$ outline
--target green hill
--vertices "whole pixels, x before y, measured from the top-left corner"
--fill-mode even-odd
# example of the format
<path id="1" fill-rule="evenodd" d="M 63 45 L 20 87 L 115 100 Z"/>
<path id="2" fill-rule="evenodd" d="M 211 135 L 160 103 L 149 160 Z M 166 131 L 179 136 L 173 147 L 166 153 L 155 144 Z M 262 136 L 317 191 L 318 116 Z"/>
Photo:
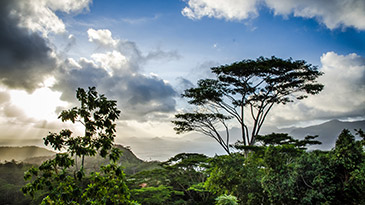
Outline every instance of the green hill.
<path id="1" fill-rule="evenodd" d="M 0 147 L 0 155 L 1 159 L 0 166 L 0 204 L 39 204 L 39 201 L 32 202 L 31 198 L 28 196 L 24 196 L 20 190 L 26 183 L 23 178 L 24 172 L 34 165 L 38 166 L 46 160 L 53 158 L 56 152 L 51 151 L 44 148 L 33 146 L 29 146 L 25 147 Z M 136 157 L 131 150 L 121 145 L 115 145 L 124 153 L 118 162 L 124 167 L 124 171 L 127 175 L 136 173 L 136 172 L 158 168 L 160 162 L 156 161 L 146 162 Z M 99 155 L 94 157 L 85 157 L 85 169 L 87 172 L 98 171 L 100 165 L 109 163 L 108 159 L 101 158 Z M 79 157 L 77 161 L 79 165 L 81 161 Z"/>
<path id="2" fill-rule="evenodd" d="M 52 156 L 56 154 L 56 153 L 47 149 L 35 146 L 31 146 L 15 147 L 2 146 L 1 148 L 0 146 L 0 162 L 15 160 L 16 161 L 23 161 L 27 159 L 28 158 L 35 157 Z"/>
<path id="3" fill-rule="evenodd" d="M 57 153 L 47 149 L 35 146 L 28 146 L 24 147 L 0 147 L 0 162 L 10 161 L 13 160 L 27 164 L 39 165 L 46 160 L 50 159 Z M 159 163 L 155 161 L 149 162 L 144 161 L 140 159 L 129 149 L 121 145 L 114 145 L 122 151 L 122 156 L 118 162 L 124 167 L 126 174 L 133 174 L 143 170 L 157 168 Z M 85 157 L 85 169 L 88 171 L 96 171 L 99 169 L 100 165 L 109 163 L 109 160 L 103 158 L 99 156 L 93 157 Z M 82 159 L 78 158 L 79 159 L 75 159 L 80 166 L 81 160 Z"/>

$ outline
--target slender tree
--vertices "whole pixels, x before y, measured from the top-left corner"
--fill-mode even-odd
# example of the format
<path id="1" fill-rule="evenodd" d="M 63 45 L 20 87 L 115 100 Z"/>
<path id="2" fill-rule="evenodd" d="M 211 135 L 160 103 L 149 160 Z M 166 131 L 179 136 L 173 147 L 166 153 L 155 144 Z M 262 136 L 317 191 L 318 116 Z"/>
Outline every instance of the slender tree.
<path id="1" fill-rule="evenodd" d="M 212 79 L 202 79 L 198 81 L 197 87 L 186 89 L 182 96 L 188 99 L 190 104 L 196 106 L 197 110 L 191 113 L 184 113 L 176 115 L 177 120 L 172 121 L 178 134 L 193 131 L 197 131 L 215 139 L 224 149 L 228 154 L 230 153 L 229 138 L 229 128 L 227 121 L 233 119 L 239 124 L 242 136 L 241 141 L 242 145 L 254 145 L 256 137 L 259 133 L 269 112 L 275 104 L 284 104 L 305 98 L 309 95 L 317 94 L 323 89 L 323 85 L 317 83 L 316 80 L 322 73 L 317 70 L 317 67 L 308 64 L 303 60 L 298 60 L 294 61 L 290 59 L 285 60 L 274 57 L 268 58 L 260 57 L 255 60 L 245 60 L 228 65 L 210 68 L 217 78 Z M 252 124 L 249 124 L 247 118 L 251 118 Z"/>
<path id="2" fill-rule="evenodd" d="M 108 203 L 119 204 L 128 204 L 132 203 L 129 199 L 129 190 L 126 184 L 125 175 L 121 166 L 116 163 L 122 152 L 113 145 L 116 130 L 114 121 L 118 119 L 120 112 L 117 108 L 116 101 L 109 100 L 103 95 L 99 95 L 96 91 L 94 86 L 87 91 L 81 88 L 78 89 L 76 97 L 80 102 L 80 106 L 68 110 L 62 111 L 59 117 L 63 121 L 70 121 L 74 123 L 78 122 L 84 125 L 85 129 L 84 136 L 74 136 L 71 130 L 65 129 L 57 133 L 50 133 L 44 140 L 45 145 L 51 145 L 56 151 L 67 151 L 63 153 L 57 153 L 54 159 L 51 159 L 44 162 L 37 168 L 33 167 L 25 173 L 24 178 L 31 181 L 22 188 L 23 193 L 33 196 L 37 192 L 42 191 L 46 196 L 42 199 L 42 204 L 104 204 Z M 91 172 L 89 175 L 84 169 L 84 156 L 95 156 L 98 152 L 102 158 L 109 157 L 110 163 L 106 165 L 102 165 L 99 172 Z M 81 157 L 82 161 L 80 167 L 75 166 L 74 156 Z"/>

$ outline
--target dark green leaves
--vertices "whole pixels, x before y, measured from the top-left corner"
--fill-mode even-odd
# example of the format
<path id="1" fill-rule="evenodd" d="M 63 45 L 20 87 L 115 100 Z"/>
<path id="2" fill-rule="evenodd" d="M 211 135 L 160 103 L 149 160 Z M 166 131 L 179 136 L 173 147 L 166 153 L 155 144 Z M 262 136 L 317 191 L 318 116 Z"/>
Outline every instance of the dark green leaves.
<path id="1" fill-rule="evenodd" d="M 201 105 L 206 103 L 210 101 L 216 102 L 220 102 L 222 100 L 223 94 L 223 89 L 222 85 L 219 81 L 211 79 L 206 79 L 204 80 L 199 80 L 198 83 L 198 87 L 185 90 L 184 94 L 181 96 L 192 99 L 188 102 L 196 105 Z"/>
<path id="2" fill-rule="evenodd" d="M 209 114 L 211 113 L 204 114 L 206 113 L 187 113 L 183 114 L 179 114 L 175 115 L 175 117 L 180 120 L 172 121 L 175 125 L 176 126 L 174 129 L 178 134 L 191 131 L 196 130 L 196 127 L 200 127 L 212 125 L 221 120 L 226 120 L 232 118 L 230 117 L 222 115 L 224 114 L 217 113 Z"/>
<path id="3" fill-rule="evenodd" d="M 113 144 L 115 136 L 115 120 L 119 119 L 120 110 L 117 109 L 116 101 L 109 100 L 103 95 L 99 95 L 94 87 L 86 91 L 82 88 L 78 88 L 76 96 L 81 106 L 62 111 L 59 117 L 63 122 L 70 121 L 73 123 L 80 123 L 84 126 L 85 131 L 83 136 L 73 136 L 71 131 L 67 129 L 62 130 L 58 133 L 50 133 L 44 140 L 44 145 L 51 145 L 56 151 L 67 151 L 65 152 L 56 154 L 55 158 L 42 163 L 39 168 L 33 168 L 24 174 L 24 179 L 32 181 L 22 188 L 23 192 L 32 196 L 38 191 L 44 191 L 47 195 L 43 200 L 42 204 L 105 204 L 109 203 L 120 204 L 129 204 L 129 190 L 125 183 L 125 176 L 122 168 L 115 163 L 119 158 L 121 154 L 119 149 L 113 148 Z M 100 168 L 101 172 L 96 172 L 89 175 L 87 171 L 84 167 L 84 156 L 94 156 L 98 153 L 105 158 L 108 154 L 111 163 Z M 74 158 L 81 157 L 81 166 L 79 167 L 80 163 L 76 164 Z"/>
<path id="4" fill-rule="evenodd" d="M 314 140 L 319 136 L 307 136 L 302 140 L 295 139 L 290 136 L 286 133 L 271 133 L 273 134 L 263 135 L 265 136 L 258 135 L 256 138 L 257 142 L 262 142 L 264 146 L 269 145 L 283 145 L 287 144 L 294 145 L 295 148 L 304 149 L 306 145 L 322 144 L 320 143 L 322 142 Z"/>

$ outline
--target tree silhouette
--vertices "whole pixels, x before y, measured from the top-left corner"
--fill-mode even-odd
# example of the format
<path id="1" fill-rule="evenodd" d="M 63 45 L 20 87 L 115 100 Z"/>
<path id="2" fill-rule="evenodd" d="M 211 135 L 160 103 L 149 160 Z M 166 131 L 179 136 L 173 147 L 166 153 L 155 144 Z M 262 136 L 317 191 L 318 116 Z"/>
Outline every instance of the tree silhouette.
<path id="1" fill-rule="evenodd" d="M 317 67 L 308 64 L 303 60 L 294 61 L 290 59 L 285 60 L 274 57 L 268 58 L 260 57 L 255 60 L 245 60 L 228 65 L 211 68 L 211 71 L 216 75 L 216 79 L 202 79 L 198 81 L 197 87 L 185 90 L 182 96 L 188 99 L 190 104 L 196 106 L 196 112 L 177 114 L 176 116 L 177 120 L 173 121 L 177 134 L 192 131 L 197 131 L 215 139 L 224 149 L 230 155 L 229 134 L 229 128 L 227 121 L 233 119 L 240 126 L 242 135 L 241 143 L 244 145 L 254 145 L 257 136 L 269 112 L 275 104 L 284 104 L 305 98 L 309 95 L 317 94 L 323 89 L 323 85 L 316 83 L 316 79 L 323 73 L 317 71 Z M 247 118 L 251 118 L 253 124 L 249 124 Z M 244 112 L 247 108 L 248 112 Z"/>
<path id="2" fill-rule="evenodd" d="M 121 167 L 116 162 L 119 158 L 121 154 L 120 150 L 113 146 L 115 135 L 115 125 L 114 121 L 118 119 L 120 112 L 117 108 L 116 101 L 109 100 L 103 95 L 98 95 L 94 86 L 87 91 L 81 88 L 78 89 L 76 96 L 81 105 L 68 110 L 62 111 L 59 117 L 63 121 L 79 122 L 85 126 L 85 136 L 78 136 L 74 137 L 71 130 L 65 129 L 57 133 L 50 133 L 44 140 L 45 145 L 51 145 L 55 150 L 60 151 L 66 150 L 66 152 L 56 154 L 55 158 L 44 162 L 37 168 L 33 167 L 26 172 L 24 176 L 25 180 L 32 180 L 21 190 L 26 194 L 33 196 L 36 192 L 41 191 L 46 195 L 43 199 L 42 204 L 104 204 L 108 203 L 121 204 L 129 204 L 129 190 L 125 182 L 125 175 Z M 84 168 L 84 156 L 94 156 L 98 153 L 104 158 L 109 157 L 111 163 L 101 166 L 99 172 L 92 172 L 88 175 Z M 82 157 L 81 168 L 78 168 L 73 157 Z"/>

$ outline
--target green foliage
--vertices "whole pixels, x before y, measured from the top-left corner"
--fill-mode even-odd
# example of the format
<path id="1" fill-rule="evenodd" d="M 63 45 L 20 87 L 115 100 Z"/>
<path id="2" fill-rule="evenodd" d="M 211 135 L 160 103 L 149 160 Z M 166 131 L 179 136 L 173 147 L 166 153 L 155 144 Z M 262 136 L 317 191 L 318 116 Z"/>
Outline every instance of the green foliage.
<path id="1" fill-rule="evenodd" d="M 136 196 L 135 194 L 137 193 L 154 190 L 162 186 L 170 190 L 170 195 L 169 204 L 208 204 L 213 203 L 214 197 L 203 185 L 207 177 L 207 173 L 205 171 L 208 164 L 208 157 L 202 154 L 188 153 L 181 153 L 171 158 L 165 162 L 161 163 L 161 167 L 158 169 L 140 172 L 130 177 L 128 184 L 131 189 L 131 199 L 139 200 L 140 195 Z"/>
<path id="2" fill-rule="evenodd" d="M 314 139 L 318 137 L 319 136 L 307 136 L 302 140 L 295 139 L 288 134 L 286 133 L 271 133 L 273 134 L 268 134 L 263 136 L 259 135 L 255 138 L 257 142 L 261 142 L 264 146 L 271 145 L 294 145 L 296 148 L 301 149 L 305 149 L 305 146 L 309 145 L 320 144 L 322 143 Z"/>
<path id="3" fill-rule="evenodd" d="M 359 141 L 355 141 L 355 137 L 348 131 L 350 130 L 343 130 L 341 134 L 339 136 L 337 141 L 336 142 L 334 153 L 334 159 L 338 167 L 342 171 L 350 172 L 354 170 L 363 160 L 363 154 L 362 156 L 363 151 L 361 142 Z"/>
<path id="4" fill-rule="evenodd" d="M 266 174 L 262 179 L 262 184 L 265 194 L 266 192 L 271 203 L 277 203 L 281 204 L 286 203 L 291 204 L 295 204 L 297 199 L 294 194 L 296 183 L 296 173 L 294 170 L 295 163 L 295 159 L 298 155 L 293 145 L 284 145 L 275 146 L 271 145 L 266 148 L 264 159 L 265 170 Z"/>
<path id="5" fill-rule="evenodd" d="M 101 167 L 101 173 L 97 172 L 91 173 L 87 187 L 82 194 L 83 201 L 90 202 L 98 204 L 104 204 L 108 202 L 110 203 L 119 204 L 128 202 L 129 198 L 129 189 L 125 183 L 126 179 L 121 167 L 114 163 L 109 164 Z"/>
<path id="6" fill-rule="evenodd" d="M 185 90 L 182 96 L 189 99 L 190 104 L 196 106 L 198 111 L 193 113 L 185 113 L 176 115 L 177 120 L 172 121 L 175 125 L 175 130 L 179 133 L 194 131 L 200 132 L 215 139 L 225 150 L 230 155 L 229 138 L 229 128 L 226 121 L 232 119 L 241 126 L 242 144 L 246 146 L 255 144 L 256 138 L 264 122 L 267 115 L 275 104 L 284 104 L 305 98 L 309 95 L 317 94 L 323 89 L 323 85 L 316 83 L 316 80 L 322 73 L 316 70 L 318 69 L 302 60 L 293 61 L 292 59 L 284 60 L 275 57 L 267 58 L 261 57 L 255 60 L 245 60 L 228 65 L 211 68 L 211 70 L 217 77 L 213 79 L 203 79 L 198 81 L 197 87 Z M 253 123 L 249 127 L 247 117 L 251 117 Z M 246 107 L 250 113 L 248 116 L 244 116 Z M 221 129 L 225 130 L 225 134 L 217 131 Z"/>
<path id="7" fill-rule="evenodd" d="M 292 138 L 286 134 L 272 134 L 264 136 L 258 136 L 258 142 L 261 142 L 261 146 L 251 147 L 241 147 L 250 149 L 245 155 L 237 153 L 224 156 L 216 156 L 210 160 L 209 176 L 205 183 L 205 187 L 210 191 L 218 195 L 229 194 L 236 196 L 240 204 L 359 204 L 363 204 L 365 200 L 364 194 L 365 174 L 364 150 L 363 149 L 362 141 L 356 141 L 354 137 L 348 130 L 344 130 L 340 135 L 333 150 L 327 152 L 319 151 L 305 152 L 305 145 L 319 143 L 314 139 L 317 137 L 307 137 L 302 140 L 297 140 Z"/>
<path id="8" fill-rule="evenodd" d="M 0 204 L 31 204 L 32 199 L 28 196 L 24 196 L 20 189 L 25 183 L 22 177 L 24 175 L 24 171 L 30 168 L 28 164 L 19 163 L 13 160 L 14 161 L 6 162 L 0 165 Z"/>
<path id="9" fill-rule="evenodd" d="M 353 198 L 353 200 L 358 200 L 356 201 L 360 204 L 365 204 L 365 194 L 364 196 L 365 190 L 365 162 L 364 162 L 358 166 L 358 168 L 351 172 L 350 177 L 351 175 L 349 182 L 350 180 L 350 186 L 347 186 L 351 188 L 351 194 L 348 194 L 347 197 L 356 197 L 358 198 Z"/>
<path id="10" fill-rule="evenodd" d="M 145 170 L 137 173 L 131 176 L 129 176 L 128 181 L 128 187 L 131 189 L 139 189 L 144 184 L 147 186 L 153 187 L 157 187 L 161 185 L 168 185 L 170 180 L 168 178 L 167 172 L 164 168 L 163 170 L 162 167 L 151 170 Z"/>
<path id="11" fill-rule="evenodd" d="M 264 175 L 264 170 L 262 169 L 263 161 L 254 154 L 249 155 L 246 159 L 242 154 L 236 153 L 226 156 L 217 156 L 213 158 L 210 162 L 211 165 L 209 178 L 205 181 L 205 187 L 210 191 L 218 195 L 231 194 L 238 197 L 239 201 L 245 204 L 265 204 L 266 197 L 261 186 L 260 180 Z"/>
<path id="12" fill-rule="evenodd" d="M 337 139 L 335 148 L 329 152 L 314 151 L 309 153 L 301 151 L 292 144 L 286 145 L 268 146 L 264 157 L 266 174 L 262 180 L 262 185 L 269 198 L 271 203 L 308 204 L 362 204 L 364 201 L 364 192 L 360 185 L 364 184 L 363 165 L 363 158 L 364 154 L 360 140 L 356 142 L 354 137 L 348 130 L 344 130 Z"/>
<path id="13" fill-rule="evenodd" d="M 72 136 L 72 131 L 66 129 L 56 133 L 50 133 L 44 140 L 45 145 L 51 145 L 54 149 L 60 151 L 65 150 L 68 152 L 56 154 L 55 158 L 43 162 L 38 168 L 34 167 L 25 172 L 24 179 L 32 181 L 22 188 L 23 192 L 34 197 L 35 193 L 43 190 L 47 195 L 43 199 L 42 204 L 103 204 L 107 203 L 122 204 L 130 203 L 129 198 L 129 190 L 125 183 L 126 179 L 122 168 L 116 162 L 121 154 L 120 150 L 113 146 L 115 134 L 115 126 L 114 121 L 118 119 L 120 111 L 117 109 L 115 101 L 109 100 L 103 95 L 98 95 L 95 88 L 91 88 L 86 92 L 84 89 L 78 88 L 76 96 L 82 106 L 62 111 L 59 117 L 63 121 L 80 122 L 85 128 L 85 136 Z M 98 152 L 102 158 L 108 157 L 111 163 L 100 168 L 100 172 L 93 172 L 89 175 L 85 172 L 84 165 L 84 156 L 95 156 Z M 81 167 L 79 169 L 73 158 L 82 157 Z"/>
<path id="14" fill-rule="evenodd" d="M 72 132 L 69 130 L 63 130 L 58 134 L 52 133 L 44 139 L 46 145 L 50 144 L 54 149 L 59 150 L 62 148 L 66 147 L 68 152 L 72 155 L 81 156 L 94 156 L 98 150 L 101 156 L 105 157 L 110 149 L 112 149 L 112 145 L 115 137 L 115 126 L 114 121 L 119 118 L 120 110 L 117 109 L 116 102 L 117 101 L 109 100 L 103 95 L 98 95 L 94 86 L 86 92 L 83 88 L 78 88 L 76 96 L 82 106 L 73 108 L 68 110 L 62 111 L 59 117 L 62 121 L 71 121 L 72 123 L 79 122 L 83 124 L 85 128 L 85 136 L 71 137 Z"/>
<path id="15" fill-rule="evenodd" d="M 295 190 L 296 198 L 303 204 L 323 204 L 327 203 L 334 202 L 335 197 L 335 192 L 339 184 L 335 183 L 336 177 L 336 173 L 331 164 L 331 152 L 313 151 L 304 153 L 297 159 L 295 167 L 296 177 L 296 182 L 297 186 Z"/>
<path id="16" fill-rule="evenodd" d="M 132 200 L 133 199 L 147 205 L 173 204 L 172 203 L 174 202 L 170 199 L 172 199 L 177 195 L 183 195 L 183 192 L 173 191 L 172 187 L 168 187 L 161 185 L 157 187 L 144 187 L 140 189 L 133 189 L 131 192 L 132 196 Z"/>
<path id="17" fill-rule="evenodd" d="M 259 145 L 254 145 L 246 146 L 248 145 L 243 145 L 242 142 L 236 142 L 234 145 L 235 148 L 239 150 L 243 150 L 246 152 L 250 151 L 254 151 L 256 154 L 261 153 L 259 154 L 264 154 L 266 147 L 266 146 L 270 145 L 275 146 L 282 145 L 286 145 L 281 149 L 286 149 L 286 152 L 301 152 L 301 150 L 306 150 L 308 145 L 322 144 L 320 143 L 322 142 L 315 140 L 318 136 L 306 136 L 303 140 L 295 139 L 288 134 L 286 133 L 271 133 L 273 134 L 261 135 L 257 135 L 256 138 L 256 144 L 261 144 L 261 146 Z"/>
<path id="18" fill-rule="evenodd" d="M 167 161 L 161 164 L 166 169 L 168 178 L 170 182 L 169 185 L 175 188 L 173 189 L 185 193 L 185 199 L 190 203 L 196 204 L 201 203 L 206 203 L 212 200 L 212 195 L 200 185 L 197 185 L 204 183 L 207 177 L 206 169 L 208 164 L 208 157 L 202 154 L 190 153 L 181 153 L 171 158 Z"/>
<path id="19" fill-rule="evenodd" d="M 359 192 L 359 184 L 364 184 L 364 179 L 362 174 L 364 167 L 364 153 L 361 141 L 355 141 L 355 137 L 347 130 L 343 130 L 336 142 L 335 148 L 331 157 L 331 160 L 333 168 L 336 172 L 336 182 L 339 186 L 337 187 L 336 194 L 336 199 L 344 204 L 352 204 L 357 203 L 357 200 L 361 200 L 364 201 L 364 193 Z"/>
<path id="20" fill-rule="evenodd" d="M 232 195 L 224 195 L 226 194 L 222 195 L 216 198 L 216 205 L 238 205 L 238 201 L 236 197 Z"/>

